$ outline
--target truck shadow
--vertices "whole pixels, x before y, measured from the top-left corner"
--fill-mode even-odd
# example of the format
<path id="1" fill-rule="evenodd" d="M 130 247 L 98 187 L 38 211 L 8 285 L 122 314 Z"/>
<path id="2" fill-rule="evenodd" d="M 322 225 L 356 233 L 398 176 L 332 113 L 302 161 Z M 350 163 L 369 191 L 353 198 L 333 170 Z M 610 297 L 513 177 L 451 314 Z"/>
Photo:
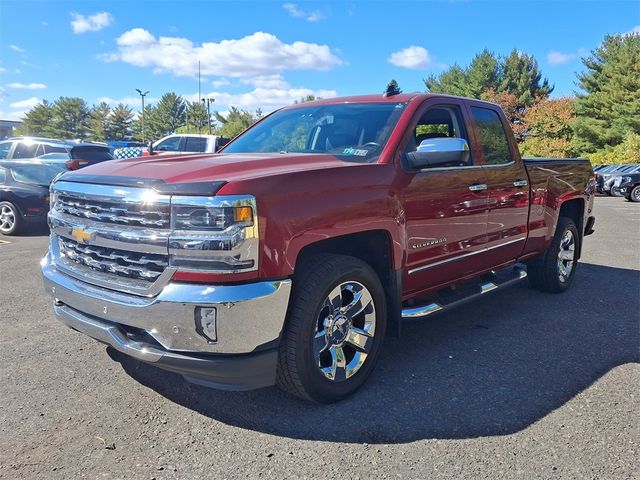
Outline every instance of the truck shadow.
<path id="1" fill-rule="evenodd" d="M 400 443 L 429 438 L 454 439 L 510 434 L 525 428 L 560 407 L 616 366 L 638 361 L 640 311 L 637 294 L 640 272 L 581 263 L 573 288 L 564 295 L 544 294 L 531 290 L 526 282 L 441 316 L 404 326 L 402 339 L 388 339 L 377 371 L 358 394 L 340 403 L 326 406 L 303 403 L 273 388 L 249 392 L 221 392 L 189 384 L 180 377 L 134 361 L 110 349 L 110 353 L 132 377 L 170 400 L 220 422 L 247 429 L 291 438 L 343 442 Z"/>

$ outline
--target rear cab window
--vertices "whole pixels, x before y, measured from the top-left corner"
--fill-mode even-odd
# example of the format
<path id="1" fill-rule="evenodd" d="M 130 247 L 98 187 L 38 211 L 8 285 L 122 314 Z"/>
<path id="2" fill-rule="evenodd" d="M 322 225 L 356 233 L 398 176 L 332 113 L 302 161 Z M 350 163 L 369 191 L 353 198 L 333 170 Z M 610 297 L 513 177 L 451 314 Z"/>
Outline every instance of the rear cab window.
<path id="1" fill-rule="evenodd" d="M 185 152 L 195 152 L 202 153 L 206 152 L 207 144 L 207 138 L 199 137 L 185 137 Z"/>
<path id="2" fill-rule="evenodd" d="M 488 108 L 471 106 L 471 113 L 475 122 L 478 139 L 482 148 L 485 165 L 502 165 L 511 163 L 513 160 L 506 132 L 499 115 L 496 111 Z"/>
<path id="3" fill-rule="evenodd" d="M 72 148 L 71 153 L 71 158 L 79 160 L 85 160 L 91 162 L 99 162 L 114 159 L 110 152 L 108 148 L 101 147 L 87 146 L 80 146 Z"/>

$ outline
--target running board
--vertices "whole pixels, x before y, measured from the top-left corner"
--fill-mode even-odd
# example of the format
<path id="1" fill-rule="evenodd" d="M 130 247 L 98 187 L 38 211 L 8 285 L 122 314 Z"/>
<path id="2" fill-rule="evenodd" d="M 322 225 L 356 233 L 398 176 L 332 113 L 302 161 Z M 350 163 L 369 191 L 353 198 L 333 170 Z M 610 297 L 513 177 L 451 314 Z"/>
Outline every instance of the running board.
<path id="1" fill-rule="evenodd" d="M 438 312 L 447 311 L 460 305 L 494 291 L 514 285 L 527 277 L 527 273 L 523 266 L 518 265 L 500 271 L 496 271 L 472 281 L 464 284 L 454 286 L 426 297 L 420 301 L 421 306 L 408 306 L 402 309 L 402 320 L 421 319 Z"/>

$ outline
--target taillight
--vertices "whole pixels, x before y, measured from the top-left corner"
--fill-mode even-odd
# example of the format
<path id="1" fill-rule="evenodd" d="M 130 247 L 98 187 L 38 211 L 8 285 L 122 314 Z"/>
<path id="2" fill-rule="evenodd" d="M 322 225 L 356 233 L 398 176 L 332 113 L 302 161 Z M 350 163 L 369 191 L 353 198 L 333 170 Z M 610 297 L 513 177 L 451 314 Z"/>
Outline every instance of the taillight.
<path id="1" fill-rule="evenodd" d="M 68 160 L 65 164 L 68 170 L 75 170 L 79 169 L 80 165 L 78 160 Z"/>

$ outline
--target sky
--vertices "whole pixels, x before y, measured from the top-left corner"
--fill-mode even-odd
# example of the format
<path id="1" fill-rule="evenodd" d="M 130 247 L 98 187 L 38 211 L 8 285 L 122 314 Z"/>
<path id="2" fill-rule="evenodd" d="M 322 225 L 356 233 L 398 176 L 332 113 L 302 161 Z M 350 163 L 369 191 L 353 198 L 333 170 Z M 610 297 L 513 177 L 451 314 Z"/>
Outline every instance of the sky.
<path id="1" fill-rule="evenodd" d="M 155 102 L 164 92 L 173 91 L 192 101 L 198 99 L 198 64 L 200 60 L 202 96 L 215 99 L 214 110 L 227 111 L 231 105 L 250 110 L 260 108 L 266 113 L 309 94 L 326 97 L 382 92 L 390 79 L 395 78 L 404 92 L 425 91 L 423 79 L 454 64 L 466 65 L 483 48 L 504 55 L 515 49 L 535 56 L 545 77 L 555 86 L 554 97 L 576 93 L 576 73 L 583 69 L 581 59 L 600 44 L 606 34 L 640 32 L 640 1 L 458 1 L 332 1 L 318 2 L 296 1 L 78 1 L 0 0 L 0 120 L 17 119 L 43 99 L 52 101 L 61 96 L 83 97 L 90 105 L 103 101 L 114 105 L 122 101 L 139 111 L 141 101 L 135 89 L 148 91 L 147 102 Z"/>

